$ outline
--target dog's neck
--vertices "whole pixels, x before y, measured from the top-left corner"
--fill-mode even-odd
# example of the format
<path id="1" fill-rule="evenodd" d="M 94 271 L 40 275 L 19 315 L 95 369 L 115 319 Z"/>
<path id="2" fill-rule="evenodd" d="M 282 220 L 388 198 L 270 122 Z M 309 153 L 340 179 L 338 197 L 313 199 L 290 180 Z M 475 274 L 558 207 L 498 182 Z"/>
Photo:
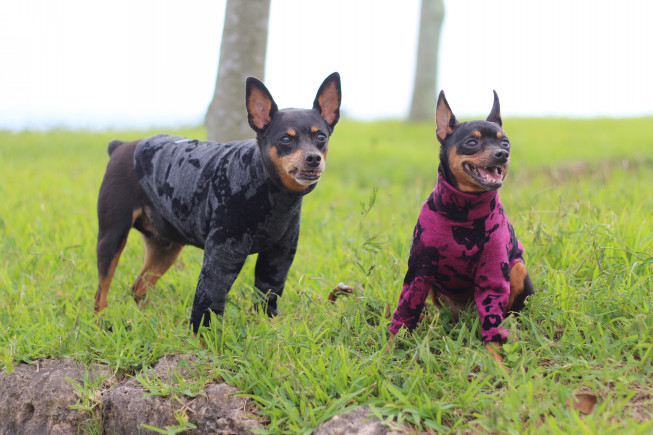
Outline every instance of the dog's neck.
<path id="1" fill-rule="evenodd" d="M 440 165 L 438 172 L 438 178 L 437 183 L 433 192 L 433 203 L 435 211 L 452 220 L 459 221 L 472 221 L 478 219 L 485 218 L 500 204 L 499 200 L 498 191 L 491 191 L 476 193 L 463 192 L 459 190 L 446 180 L 444 172 Z"/>

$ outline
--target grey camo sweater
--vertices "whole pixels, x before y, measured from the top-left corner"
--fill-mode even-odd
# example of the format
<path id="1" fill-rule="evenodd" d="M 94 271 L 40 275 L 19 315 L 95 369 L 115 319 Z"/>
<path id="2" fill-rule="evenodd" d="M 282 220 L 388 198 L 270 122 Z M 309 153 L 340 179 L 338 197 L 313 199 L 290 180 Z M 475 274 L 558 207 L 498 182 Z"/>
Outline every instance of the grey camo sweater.
<path id="1" fill-rule="evenodd" d="M 269 304 L 276 307 L 276 297 L 281 296 L 290 266 L 294 257 L 298 239 L 302 196 L 313 190 L 315 184 L 299 194 L 280 187 L 276 178 L 266 172 L 256 140 L 250 140 L 220 144 L 164 135 L 159 135 L 142 140 L 136 148 L 134 162 L 139 181 L 156 209 L 180 234 L 180 243 L 189 244 L 204 249 L 204 258 L 191 315 L 191 325 L 196 332 L 202 322 L 207 327 L 211 313 L 223 314 L 227 294 L 249 254 L 259 253 L 255 270 L 255 284 L 258 289 L 269 294 Z"/>

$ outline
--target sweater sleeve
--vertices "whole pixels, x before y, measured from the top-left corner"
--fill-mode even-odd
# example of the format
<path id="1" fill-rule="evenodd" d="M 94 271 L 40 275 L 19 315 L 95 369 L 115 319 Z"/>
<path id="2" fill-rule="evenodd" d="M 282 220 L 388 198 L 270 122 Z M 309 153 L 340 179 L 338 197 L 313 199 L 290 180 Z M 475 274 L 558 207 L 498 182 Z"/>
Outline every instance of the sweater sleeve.
<path id="1" fill-rule="evenodd" d="M 430 285 L 424 279 L 420 278 L 410 283 L 404 283 L 400 297 L 398 306 L 394 313 L 389 329 L 391 333 L 396 334 L 403 325 L 411 332 L 416 327 L 430 289 Z"/>
<path id="2" fill-rule="evenodd" d="M 475 300 L 481 324 L 481 334 L 484 341 L 502 341 L 506 339 L 509 333 L 502 324 L 505 310 L 509 301 L 510 291 L 510 265 L 505 241 L 502 241 L 502 230 L 492 232 L 484 248 L 476 273 L 475 284 Z"/>
<path id="3" fill-rule="evenodd" d="M 429 247 L 425 245 L 418 235 L 413 241 L 408 263 L 408 269 L 404 281 L 397 308 L 394 313 L 389 329 L 391 333 L 396 334 L 403 325 L 410 331 L 416 327 L 427 297 L 435 279 L 435 274 L 434 269 L 437 268 L 438 257 L 437 252 L 433 252 L 434 248 Z M 419 235 L 419 222 L 415 233 Z"/>

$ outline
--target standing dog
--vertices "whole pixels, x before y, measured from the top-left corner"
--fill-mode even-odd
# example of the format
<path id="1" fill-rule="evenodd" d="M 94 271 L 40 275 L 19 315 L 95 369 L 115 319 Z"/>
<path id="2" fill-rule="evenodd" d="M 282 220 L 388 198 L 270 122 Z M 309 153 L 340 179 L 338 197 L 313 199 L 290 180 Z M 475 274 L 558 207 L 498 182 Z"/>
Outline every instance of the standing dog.
<path id="1" fill-rule="evenodd" d="M 311 109 L 278 109 L 267 88 L 257 79 L 249 77 L 246 84 L 246 105 L 249 123 L 256 133 L 256 139 L 220 144 L 160 135 L 133 142 L 112 141 L 108 148 L 110 159 L 99 193 L 97 259 L 99 282 L 95 300 L 95 309 L 97 313 L 107 306 L 107 296 L 118 261 L 132 226 L 141 233 L 145 247 L 145 264 L 131 287 L 137 303 L 176 260 L 184 245 L 192 245 L 204 249 L 203 263 L 195 295 L 190 322 L 194 331 L 209 325 L 210 313 L 223 314 L 227 294 L 249 254 L 258 253 L 255 271 L 255 286 L 265 295 L 267 315 L 277 315 L 277 298 L 281 296 L 298 242 L 302 197 L 314 189 L 324 170 L 329 138 L 339 118 L 341 91 L 339 73 L 333 73 L 322 82 Z"/>
<path id="2" fill-rule="evenodd" d="M 524 301 L 534 290 L 522 257 L 523 250 L 499 200 L 498 192 L 510 166 L 510 143 L 502 127 L 498 97 L 495 91 L 493 108 L 485 121 L 457 122 L 442 91 L 438 100 L 436 111 L 437 136 L 441 146 L 437 185 L 421 209 L 414 232 L 408 267 L 398 305 L 390 326 L 391 340 L 403 325 L 411 332 L 416 326 L 428 294 L 436 304 L 445 303 L 457 318 L 458 309 L 471 301 L 475 301 L 481 324 L 481 336 L 487 342 L 502 342 L 509 334 L 502 324 L 503 318 L 510 312 L 519 312 L 524 306 Z"/>

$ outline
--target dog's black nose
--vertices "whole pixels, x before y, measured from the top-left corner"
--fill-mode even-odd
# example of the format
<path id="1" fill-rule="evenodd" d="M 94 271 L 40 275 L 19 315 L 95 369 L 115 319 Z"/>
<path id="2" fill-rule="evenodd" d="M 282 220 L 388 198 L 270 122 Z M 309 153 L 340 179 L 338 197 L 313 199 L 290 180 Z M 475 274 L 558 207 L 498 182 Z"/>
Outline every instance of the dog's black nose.
<path id="1" fill-rule="evenodd" d="M 317 153 L 310 153 L 305 156 L 305 160 L 307 164 L 311 167 L 316 167 L 320 164 L 321 160 L 321 156 Z"/>
<path id="2" fill-rule="evenodd" d="M 508 160 L 509 154 L 509 152 L 505 150 L 498 150 L 494 152 L 494 157 L 502 163 L 504 163 Z"/>

